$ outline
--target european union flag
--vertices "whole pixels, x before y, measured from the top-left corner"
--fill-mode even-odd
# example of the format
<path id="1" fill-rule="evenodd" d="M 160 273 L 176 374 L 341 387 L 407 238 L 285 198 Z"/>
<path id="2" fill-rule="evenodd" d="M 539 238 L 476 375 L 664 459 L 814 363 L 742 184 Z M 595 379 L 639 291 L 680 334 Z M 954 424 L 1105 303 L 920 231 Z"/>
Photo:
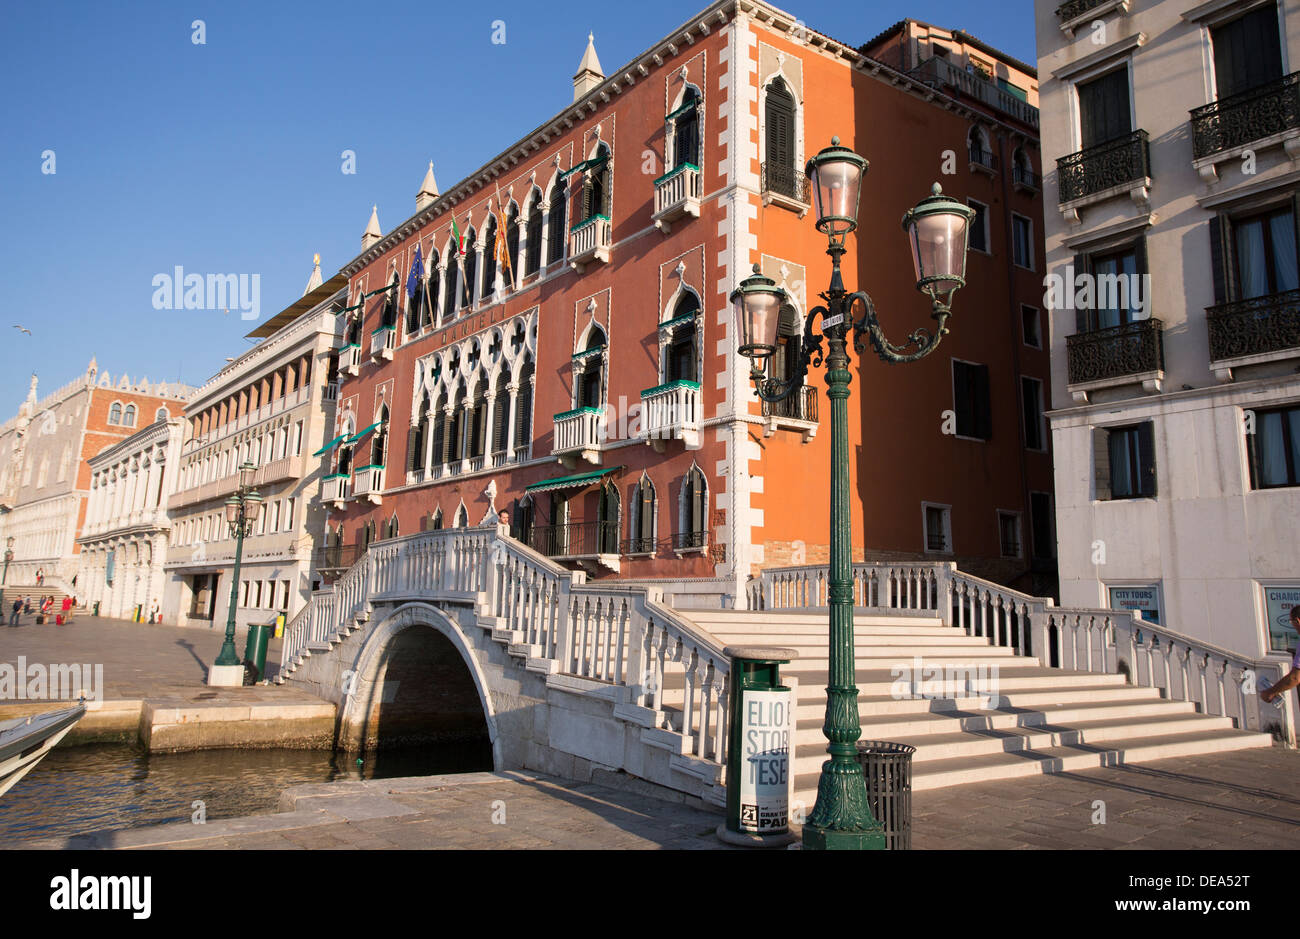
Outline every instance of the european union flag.
<path id="1" fill-rule="evenodd" d="M 424 274 L 421 255 L 421 247 L 418 243 L 406 284 L 409 299 L 414 299 L 418 285 Z"/>

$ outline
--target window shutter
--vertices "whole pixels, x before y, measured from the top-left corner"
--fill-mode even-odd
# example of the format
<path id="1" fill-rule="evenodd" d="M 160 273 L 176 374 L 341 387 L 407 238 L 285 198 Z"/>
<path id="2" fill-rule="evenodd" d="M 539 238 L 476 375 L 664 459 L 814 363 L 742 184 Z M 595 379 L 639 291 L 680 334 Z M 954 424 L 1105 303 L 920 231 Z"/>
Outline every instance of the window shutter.
<path id="1" fill-rule="evenodd" d="M 1076 333 L 1082 334 L 1089 331 L 1089 310 L 1082 308 L 1076 308 Z M 1088 254 L 1075 254 L 1073 261 L 1073 269 L 1075 276 L 1088 273 L 1089 263 Z M 1067 292 L 1068 296 L 1073 297 L 1075 292 L 1075 283 L 1068 283 L 1063 286 Z"/>
<path id="2" fill-rule="evenodd" d="M 1110 476 L 1110 448 L 1109 444 L 1110 430 L 1099 427 L 1093 429 L 1094 471 L 1095 485 L 1095 500 L 1104 501 L 1111 499 Z"/>
<path id="3" fill-rule="evenodd" d="M 1154 436 L 1154 423 L 1149 421 L 1139 425 L 1138 434 L 1140 453 L 1141 495 L 1152 497 L 1157 496 L 1157 481 Z"/>
<path id="4" fill-rule="evenodd" d="M 1292 194 L 1291 202 L 1293 226 L 1296 232 L 1297 263 L 1300 264 L 1300 191 Z"/>
<path id="5" fill-rule="evenodd" d="M 643 540 L 647 540 L 653 537 L 654 506 L 653 491 L 649 485 L 639 484 L 639 495 L 640 503 L 638 521 L 638 537 Z"/>
<path id="6" fill-rule="evenodd" d="M 957 434 L 964 436 L 972 435 L 974 421 L 971 382 L 969 367 L 966 363 L 954 360 L 952 363 L 954 392 L 954 407 L 957 423 Z"/>
<path id="7" fill-rule="evenodd" d="M 974 368 L 975 390 L 976 435 L 985 440 L 991 440 L 991 404 L 989 378 L 989 369 L 987 365 L 981 365 Z"/>
<path id="8" fill-rule="evenodd" d="M 413 472 L 417 469 L 416 458 L 419 442 L 419 425 L 410 428 L 408 435 L 406 462 L 406 468 L 407 472 Z"/>
<path id="9" fill-rule="evenodd" d="M 1251 490 L 1258 489 L 1257 458 L 1257 454 L 1256 441 L 1257 433 L 1245 433 L 1247 451 L 1249 479 L 1249 485 Z"/>
<path id="10" fill-rule="evenodd" d="M 1226 303 L 1228 298 L 1227 291 L 1227 285 L 1228 275 L 1225 266 L 1226 256 L 1223 238 L 1226 229 L 1225 218 L 1222 214 L 1217 214 L 1209 220 L 1210 253 L 1212 272 L 1215 305 Z"/>

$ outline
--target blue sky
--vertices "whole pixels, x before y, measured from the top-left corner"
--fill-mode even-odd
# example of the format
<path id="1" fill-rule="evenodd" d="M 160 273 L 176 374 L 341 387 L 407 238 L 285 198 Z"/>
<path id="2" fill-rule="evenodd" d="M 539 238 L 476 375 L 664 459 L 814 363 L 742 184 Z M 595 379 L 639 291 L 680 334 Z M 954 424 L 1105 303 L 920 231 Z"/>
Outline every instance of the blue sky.
<path id="1" fill-rule="evenodd" d="M 232 311 L 154 310 L 154 278 L 181 265 L 187 273 L 259 275 L 262 320 L 300 296 L 317 251 L 327 278 L 355 255 L 372 203 L 386 232 L 414 212 L 414 195 L 430 158 L 444 190 L 572 101 L 572 80 L 590 29 L 606 70 L 621 66 L 707 4 L 704 0 L 569 5 L 490 0 L 486 3 L 174 2 L 10 3 L 0 8 L 0 34 L 9 38 L 0 65 L 2 138 L 0 142 L 0 249 L 7 286 L 0 332 L 0 421 L 15 413 L 35 369 L 45 394 L 80 374 L 93 354 L 104 371 L 199 384 L 249 344 L 242 336 L 255 325 Z M 815 29 L 856 46 L 905 16 L 967 31 L 1025 61 L 1035 61 L 1031 0 L 974 5 L 954 0 L 815 0 L 778 4 Z M 355 174 L 342 173 L 344 150 L 355 151 Z M 495 20 L 505 22 L 505 44 L 491 43 Z M 204 20 L 205 44 L 193 43 L 194 20 Z"/>

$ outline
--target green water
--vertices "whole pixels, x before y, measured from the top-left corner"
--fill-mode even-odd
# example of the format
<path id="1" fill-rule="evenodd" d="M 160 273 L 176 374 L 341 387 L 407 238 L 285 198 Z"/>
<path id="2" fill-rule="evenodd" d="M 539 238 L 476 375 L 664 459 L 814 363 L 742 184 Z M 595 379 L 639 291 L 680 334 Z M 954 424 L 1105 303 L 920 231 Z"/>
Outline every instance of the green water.
<path id="1" fill-rule="evenodd" d="M 486 743 L 450 744 L 373 752 L 358 764 L 356 756 L 326 751 L 280 750 L 215 750 L 173 754 L 149 753 L 135 746 L 116 744 L 57 747 L 0 799 L 0 847 L 10 847 L 20 840 L 81 835 L 100 830 L 132 828 L 191 819 L 201 801 L 207 821 L 276 811 L 281 791 L 295 785 L 344 779 L 385 778 L 479 771 L 492 769 L 490 746 Z"/>

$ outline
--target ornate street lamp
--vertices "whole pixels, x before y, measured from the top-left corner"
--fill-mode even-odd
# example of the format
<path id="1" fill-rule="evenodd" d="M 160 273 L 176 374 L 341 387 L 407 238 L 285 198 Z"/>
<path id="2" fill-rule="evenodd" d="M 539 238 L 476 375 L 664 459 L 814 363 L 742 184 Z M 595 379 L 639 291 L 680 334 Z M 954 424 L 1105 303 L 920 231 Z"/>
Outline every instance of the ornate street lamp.
<path id="1" fill-rule="evenodd" d="M 4 556 L 4 568 L 3 575 L 0 579 L 0 585 L 7 583 L 7 572 L 10 564 L 13 558 L 13 552 L 12 548 L 15 539 L 14 536 L 8 536 L 6 540 L 6 548 Z"/>
<path id="2" fill-rule="evenodd" d="M 225 501 L 224 513 L 231 535 L 236 541 L 236 546 L 225 637 L 220 653 L 214 665 L 218 667 L 237 666 L 242 665 L 235 648 L 236 610 L 243 539 L 250 534 L 259 516 L 263 496 L 251 487 L 257 466 L 249 461 L 239 466 L 238 475 L 239 485 L 237 491 Z"/>
<path id="3" fill-rule="evenodd" d="M 860 735 L 855 668 L 850 542 L 847 407 L 851 377 L 846 341 L 851 327 L 856 351 L 864 354 L 864 334 L 882 360 L 889 363 L 915 362 L 934 351 L 945 333 L 954 291 L 963 285 L 971 209 L 947 197 L 936 182 L 930 195 L 906 213 L 902 223 L 912 249 L 917 289 L 930 297 L 935 328 L 914 330 L 901 347 L 891 344 L 882 332 L 872 300 L 865 292 L 846 292 L 839 272 L 847 235 L 856 229 L 860 187 L 869 163 L 834 139 L 806 165 L 816 204 L 816 228 L 827 236 L 833 267 L 829 289 L 820 295 L 826 304 L 809 310 L 794 376 L 787 380 L 766 374 L 766 365 L 776 345 L 776 323 L 786 292 L 755 270 L 732 294 L 743 354 L 751 359 L 751 373 L 760 399 L 779 402 L 802 388 L 809 366 L 826 365 L 831 414 L 830 562 L 829 595 L 829 683 L 824 730 L 830 756 L 822 768 L 815 807 L 803 829 L 804 848 L 884 848 L 882 825 L 871 815 L 861 768 L 856 759 L 856 742 Z M 816 316 L 821 316 L 820 332 L 812 328 Z"/>

